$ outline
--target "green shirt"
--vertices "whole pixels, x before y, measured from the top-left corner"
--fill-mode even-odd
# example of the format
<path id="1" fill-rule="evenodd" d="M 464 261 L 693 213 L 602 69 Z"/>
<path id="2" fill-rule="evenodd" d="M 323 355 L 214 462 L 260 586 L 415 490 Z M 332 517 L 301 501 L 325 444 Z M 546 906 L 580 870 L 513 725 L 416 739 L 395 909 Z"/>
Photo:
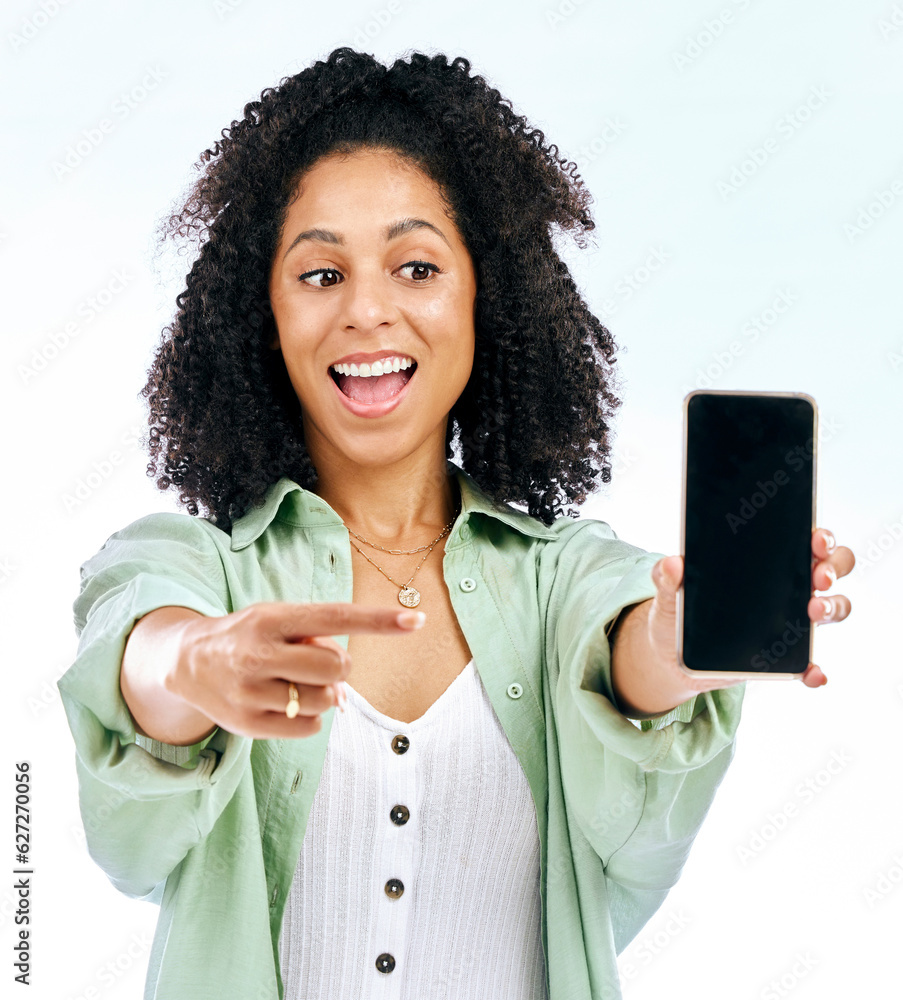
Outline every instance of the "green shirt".
<path id="1" fill-rule="evenodd" d="M 278 949 L 283 912 L 324 761 L 335 708 L 324 713 L 320 733 L 295 740 L 254 740 L 219 729 L 193 747 L 175 748 L 138 736 L 118 683 L 123 649 L 136 620 L 160 606 L 185 606 L 208 616 L 221 616 L 261 601 L 352 602 L 350 533 L 322 498 L 284 477 L 269 488 L 264 503 L 234 522 L 231 536 L 202 518 L 179 513 L 152 513 L 117 531 L 83 565 L 74 614 L 79 643 L 76 660 L 57 683 L 75 742 L 81 813 L 90 854 L 120 892 L 161 905 L 144 996 L 175 1000 L 275 1000 L 283 998 Z M 446 542 L 442 568 L 451 601 L 487 694 L 525 773 L 535 802 L 541 853 L 542 936 L 550 1000 L 614 1000 L 621 996 L 616 957 L 637 935 L 675 884 L 733 754 L 745 684 L 701 694 L 663 715 L 637 723 L 620 713 L 611 689 L 608 633 L 622 608 L 655 596 L 650 570 L 660 556 L 624 542 L 601 520 L 560 517 L 550 527 L 509 505 L 495 504 L 457 465 L 447 463 L 460 486 L 463 507 Z"/>

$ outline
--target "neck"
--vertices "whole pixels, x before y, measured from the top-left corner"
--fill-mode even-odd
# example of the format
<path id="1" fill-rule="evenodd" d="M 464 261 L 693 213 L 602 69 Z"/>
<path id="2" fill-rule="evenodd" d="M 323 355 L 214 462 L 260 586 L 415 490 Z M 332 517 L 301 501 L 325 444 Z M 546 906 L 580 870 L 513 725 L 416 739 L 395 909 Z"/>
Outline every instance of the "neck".
<path id="1" fill-rule="evenodd" d="M 444 452 L 432 455 L 417 453 L 391 464 L 374 463 L 370 465 L 351 464 L 342 456 L 324 457 L 316 463 L 318 479 L 312 490 L 332 507 L 348 527 L 370 541 L 388 547 L 410 548 L 430 542 L 455 516 L 459 507 L 459 490 L 454 477 L 448 475 Z"/>

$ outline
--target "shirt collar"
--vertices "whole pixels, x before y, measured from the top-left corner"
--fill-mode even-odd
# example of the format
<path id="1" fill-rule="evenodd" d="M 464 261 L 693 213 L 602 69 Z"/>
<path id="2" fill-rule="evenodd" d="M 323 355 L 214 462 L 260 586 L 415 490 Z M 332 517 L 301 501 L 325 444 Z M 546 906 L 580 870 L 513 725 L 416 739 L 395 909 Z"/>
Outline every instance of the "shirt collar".
<path id="1" fill-rule="evenodd" d="M 323 499 L 287 477 L 283 477 L 270 486 L 261 505 L 250 509 L 246 514 L 234 521 L 231 536 L 231 550 L 238 551 L 253 543 L 277 516 L 281 520 L 297 526 L 309 528 L 344 525 L 342 519 Z M 551 540 L 560 537 L 556 531 L 539 520 L 506 504 L 498 503 L 486 494 L 470 476 L 454 463 L 447 461 L 447 469 L 450 475 L 456 475 L 461 494 L 462 510 L 458 520 L 466 520 L 473 514 L 482 514 L 495 519 L 527 536 Z"/>

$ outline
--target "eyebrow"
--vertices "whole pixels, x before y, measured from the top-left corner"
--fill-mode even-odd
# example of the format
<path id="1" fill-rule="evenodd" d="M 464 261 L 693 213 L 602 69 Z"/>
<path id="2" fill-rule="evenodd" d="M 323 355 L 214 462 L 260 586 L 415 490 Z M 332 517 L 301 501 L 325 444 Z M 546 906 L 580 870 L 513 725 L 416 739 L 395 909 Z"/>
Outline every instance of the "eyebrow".
<path id="1" fill-rule="evenodd" d="M 451 248 L 448 240 L 438 227 L 424 219 L 416 218 L 405 218 L 391 223 L 385 230 L 385 238 L 388 242 L 415 230 L 425 228 L 433 231 Z M 343 246 L 345 241 L 342 236 L 331 231 L 318 228 L 312 228 L 304 231 L 297 235 L 284 254 L 283 259 L 302 241 L 318 241 L 335 245 Z"/>

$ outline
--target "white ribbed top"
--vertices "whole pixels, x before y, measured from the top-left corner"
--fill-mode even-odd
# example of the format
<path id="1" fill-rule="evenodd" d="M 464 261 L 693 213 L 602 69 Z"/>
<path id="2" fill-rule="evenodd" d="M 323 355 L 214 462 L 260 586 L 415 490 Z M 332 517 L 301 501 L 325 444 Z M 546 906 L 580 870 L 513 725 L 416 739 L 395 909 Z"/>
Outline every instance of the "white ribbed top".
<path id="1" fill-rule="evenodd" d="M 485 1000 L 547 1000 L 541 939 L 540 852 L 535 809 L 529 785 L 471 660 L 440 698 L 418 720 L 407 724 L 381 714 L 347 683 L 348 703 L 345 713 L 335 711 L 323 769 L 284 914 L 279 946 L 286 1000 Z M 390 815 L 396 806 L 407 807 L 408 822 L 396 826 Z M 377 970 L 377 958 L 388 955 L 396 962 L 391 973 Z M 393 878 L 404 884 L 401 895 L 393 899 L 384 888 Z M 408 738 L 409 748 L 399 755 L 391 746 L 396 735 Z"/>

